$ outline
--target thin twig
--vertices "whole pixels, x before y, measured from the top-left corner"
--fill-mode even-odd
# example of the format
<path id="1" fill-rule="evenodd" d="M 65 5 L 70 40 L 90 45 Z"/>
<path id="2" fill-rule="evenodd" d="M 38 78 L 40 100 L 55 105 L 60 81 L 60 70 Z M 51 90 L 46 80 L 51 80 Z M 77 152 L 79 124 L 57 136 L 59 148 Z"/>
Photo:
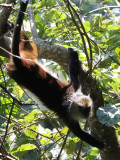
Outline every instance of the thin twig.
<path id="1" fill-rule="evenodd" d="M 10 8 L 14 7 L 13 6 L 12 4 L 0 4 L 0 6 Z"/>
<path id="2" fill-rule="evenodd" d="M 35 61 L 35 60 L 24 58 L 23 58 L 19 56 L 17 56 L 8 51 L 2 47 L 0 45 L 0 49 L 1 49 L 10 55 L 10 56 L 15 57 L 19 59 L 31 61 Z"/>
<path id="3" fill-rule="evenodd" d="M 88 43 L 90 51 L 90 56 L 89 67 L 89 71 L 91 75 L 92 71 L 92 49 L 89 36 L 88 35 L 84 27 L 79 15 L 78 15 L 76 11 L 69 1 L 70 0 L 67 0 L 67 1 L 71 8 L 74 12 L 78 19 L 80 23 L 80 24 L 85 36 L 86 36 Z"/>
<path id="4" fill-rule="evenodd" d="M 13 121 L 15 123 L 19 124 L 19 125 L 24 127 L 24 128 L 29 130 L 41 136 L 51 140 L 53 141 L 54 140 L 50 137 L 48 137 L 38 132 L 37 132 L 34 130 L 28 127 L 17 121 L 13 119 L 10 120 Z M 4 117 L 1 113 L 0 116 L 1 117 L 3 117 L 4 119 L 5 115 Z"/>
<path id="5" fill-rule="evenodd" d="M 24 129 L 20 126 L 21 127 L 17 127 L 18 129 L 12 131 L 7 133 L 7 136 L 13 133 L 15 133 Z M 42 120 L 40 121 L 38 121 L 34 123 L 28 125 L 25 127 L 30 127 L 34 125 L 38 124 L 42 121 L 44 121 Z M 8 118 L 6 117 L 4 117 L 0 115 L 0 117 L 4 118 L 4 119 L 8 120 Z M 5 136 L 4 135 L 0 135 L 1 138 Z M 11 121 L 12 121 L 12 120 L 11 119 Z"/>
<path id="6" fill-rule="evenodd" d="M 111 56 L 109 56 L 113 61 L 119 65 L 120 65 L 120 63 L 117 61 Z"/>
<path id="7" fill-rule="evenodd" d="M 100 10 L 106 9 L 106 7 L 100 7 L 102 8 L 98 8 L 94 10 L 90 11 L 89 12 L 84 14 L 83 16 L 87 16 L 85 15 L 93 13 L 95 12 L 98 12 Z M 109 8 L 120 8 L 120 6 L 106 6 Z"/>
<path id="8" fill-rule="evenodd" d="M 46 114 L 43 112 L 42 112 L 47 118 L 51 124 L 58 132 L 61 137 L 62 137 L 62 135 L 58 128 L 57 127 L 52 121 L 50 117 L 49 119 L 49 115 L 48 117 L 47 114 Z"/>
<path id="9" fill-rule="evenodd" d="M 14 105 L 14 101 L 13 99 L 13 103 L 10 111 L 8 120 L 5 133 L 3 140 L 1 143 L 0 150 L 2 147 L 4 142 L 7 135 L 8 127 L 10 122 L 10 118 L 11 118 Z"/>
<path id="10" fill-rule="evenodd" d="M 69 1 L 65 0 L 63 1 L 66 3 L 68 4 L 66 4 L 69 11 L 71 15 L 72 19 L 72 21 L 73 21 L 75 25 L 78 30 L 79 33 L 82 39 L 83 44 L 86 57 L 87 58 L 88 66 L 90 66 L 90 62 L 88 54 L 86 45 L 85 40 L 83 34 L 83 33 L 80 29 L 80 28 L 77 23 L 74 17 L 69 4 Z"/>
<path id="11" fill-rule="evenodd" d="M 61 139 L 65 137 L 65 135 L 63 135 L 63 136 L 50 145 L 42 154 L 40 157 L 42 157 L 49 149 L 50 148 L 56 143 L 61 140 Z"/>
<path id="12" fill-rule="evenodd" d="M 93 42 L 94 46 L 96 46 L 98 49 L 99 53 L 98 60 L 94 66 L 93 65 L 92 73 L 93 71 L 100 62 L 102 59 L 102 55 L 100 49 L 101 49 L 96 42 L 91 39 L 90 40 L 92 44 Z"/>
<path id="13" fill-rule="evenodd" d="M 59 160 L 61 154 L 63 150 L 67 140 L 70 130 L 68 130 L 68 131 L 65 138 L 61 149 L 59 154 L 57 158 L 57 160 Z"/>
<path id="14" fill-rule="evenodd" d="M 2 160 L 19 160 L 11 154 L 5 149 L 4 145 L 3 144 L 1 150 L 0 154 L 0 158 L 2 158 Z M 2 138 L 0 136 L 0 144 L 2 142 Z"/>
<path id="15" fill-rule="evenodd" d="M 6 82 L 5 77 L 2 66 L 1 65 L 0 63 L 0 67 L 3 79 L 4 79 L 5 87 L 7 86 Z M 3 61 L 0 59 L 0 62 L 4 65 Z"/>
<path id="16" fill-rule="evenodd" d="M 10 97 L 20 105 L 22 105 L 22 103 L 11 94 L 6 88 L 5 86 L 4 88 L 4 86 L 0 84 L 0 86 Z"/>

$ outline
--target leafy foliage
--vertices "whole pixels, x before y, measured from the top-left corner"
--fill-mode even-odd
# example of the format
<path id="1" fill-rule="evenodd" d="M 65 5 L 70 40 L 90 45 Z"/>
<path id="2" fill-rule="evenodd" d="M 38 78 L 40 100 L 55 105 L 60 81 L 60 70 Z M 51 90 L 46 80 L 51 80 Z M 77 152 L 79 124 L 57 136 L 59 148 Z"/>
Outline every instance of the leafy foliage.
<path id="1" fill-rule="evenodd" d="M 110 104 L 106 105 L 103 109 L 103 107 L 101 107 L 97 110 L 97 114 L 98 118 L 101 123 L 106 125 L 107 126 L 113 126 L 117 124 L 120 120 L 120 110 L 115 107 L 115 105 L 111 105 Z"/>
<path id="2" fill-rule="evenodd" d="M 12 105 L 14 104 L 11 120 L 9 125 L 6 139 L 4 143 L 5 148 L 12 154 L 21 160 L 33 159 L 35 160 L 40 159 L 51 158 L 56 159 L 56 158 L 62 150 L 61 159 L 71 160 L 72 159 L 76 159 L 79 146 L 81 142 L 71 132 L 68 136 L 67 140 L 65 142 L 65 138 L 67 135 L 68 129 L 56 115 L 47 110 L 42 111 L 43 104 L 38 106 L 34 102 L 14 81 L 10 79 L 4 65 L 9 60 L 0 56 L 0 127 L 0 134 L 3 139 L 6 130 L 6 126 L 8 118 Z M 119 108 L 114 108 L 117 103 L 119 107 L 120 99 L 120 23 L 120 16 L 118 7 L 109 9 L 109 6 L 116 5 L 116 1 L 110 0 L 105 0 L 93 1 L 89 0 L 88 2 L 82 0 L 80 4 L 76 3 L 72 3 L 73 7 L 75 8 L 82 19 L 83 24 L 91 40 L 93 55 L 93 75 L 96 79 L 104 97 L 106 106 L 98 109 L 97 115 L 100 122 L 108 126 L 113 126 L 120 123 L 120 113 Z M 71 16 L 66 6 L 63 1 L 49 0 L 38 1 L 34 1 L 33 7 L 36 26 L 39 34 L 39 37 L 46 40 L 63 45 L 65 47 L 72 47 L 78 51 L 80 60 L 87 66 L 87 60 L 84 51 L 84 47 L 79 33 L 71 18 Z M 99 152 L 98 150 L 84 143 L 81 156 L 85 156 L 85 160 L 100 159 Z M 52 69 L 61 70 L 66 79 L 67 76 L 60 66 L 50 61 L 46 61 Z M 16 8 L 20 6 L 17 3 L 17 6 L 11 15 L 9 20 L 15 21 L 16 17 Z M 75 17 L 80 28 L 82 28 L 76 16 Z M 120 135 L 120 129 L 118 128 L 117 134 Z M 101 9 L 100 8 L 106 4 L 108 5 Z M 96 11 L 96 7 L 99 7 L 100 10 Z M 28 17 L 24 19 L 28 22 Z M 89 49 L 87 45 L 88 52 L 89 54 Z M 29 32 L 26 33 L 30 36 Z"/>

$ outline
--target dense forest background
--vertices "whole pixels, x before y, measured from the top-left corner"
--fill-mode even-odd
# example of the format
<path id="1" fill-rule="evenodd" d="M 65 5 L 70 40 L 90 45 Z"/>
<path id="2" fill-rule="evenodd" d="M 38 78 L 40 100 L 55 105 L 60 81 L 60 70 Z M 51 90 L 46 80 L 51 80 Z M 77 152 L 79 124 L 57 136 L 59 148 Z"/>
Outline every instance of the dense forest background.
<path id="1" fill-rule="evenodd" d="M 120 2 L 117 0 L 70 0 L 40 0 L 32 1 L 29 12 L 26 12 L 23 25 L 23 29 L 27 36 L 33 39 L 37 45 L 39 50 L 39 61 L 48 67 L 52 70 L 52 74 L 65 83 L 69 80 L 68 69 L 68 57 L 67 48 L 72 47 L 79 53 L 79 59 L 86 67 L 90 72 L 92 79 L 88 82 L 89 87 L 95 84 L 95 90 L 98 87 L 104 99 L 104 103 L 101 102 L 99 97 L 96 98 L 94 115 L 90 119 L 90 123 L 82 122 L 81 124 L 84 129 L 98 138 L 104 141 L 106 145 L 105 149 L 101 151 L 83 142 L 72 134 L 64 124 L 61 119 L 58 118 L 56 114 L 44 108 L 42 103 L 38 105 L 24 90 L 24 89 L 17 85 L 16 82 L 9 77 L 5 66 L 9 59 L 11 44 L 12 32 L 3 33 L 7 20 L 15 23 L 20 4 L 19 2 L 14 5 L 14 0 L 2 0 L 0 3 L 0 141 L 1 145 L 0 154 L 0 158 L 10 160 L 8 159 L 33 160 L 50 159 L 73 160 L 75 159 L 80 160 L 120 160 L 120 146 L 118 141 L 120 134 L 120 54 Z M 85 45 L 84 45 L 82 37 L 84 37 Z M 31 21 L 30 16 L 34 16 Z"/>

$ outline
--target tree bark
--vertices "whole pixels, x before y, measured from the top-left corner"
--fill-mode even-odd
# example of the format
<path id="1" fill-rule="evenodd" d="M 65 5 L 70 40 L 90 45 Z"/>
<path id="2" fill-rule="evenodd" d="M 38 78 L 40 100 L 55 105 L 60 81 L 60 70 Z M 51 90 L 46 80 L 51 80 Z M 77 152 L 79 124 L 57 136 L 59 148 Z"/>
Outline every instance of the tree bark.
<path id="1" fill-rule="evenodd" d="M 3 7 L 3 8 L 0 13 L 0 46 L 5 48 L 6 50 L 10 51 L 11 45 L 11 39 L 6 37 L 3 37 L 3 32 L 4 28 L 6 25 L 6 23 L 11 12 L 12 8 L 13 7 Z M 0 50 L 0 55 L 7 57 L 9 57 L 9 55 L 1 49 Z M 6 3 L 7 4 L 12 4 L 16 1 L 14 0 L 7 0 Z"/>
<path id="2" fill-rule="evenodd" d="M 0 13 L 0 37 L 2 35 L 2 31 L 4 26 L 5 26 L 7 21 L 12 9 L 12 7 L 3 7 L 2 11 Z M 13 4 L 15 1 L 16 0 L 7 0 L 6 4 Z"/>
<path id="3" fill-rule="evenodd" d="M 120 158 L 120 144 L 116 135 L 115 129 L 112 127 L 108 127 L 104 125 L 100 124 L 96 116 L 96 111 L 100 106 L 104 106 L 104 102 L 102 94 L 99 88 L 98 87 L 96 80 L 91 77 L 84 68 L 81 61 L 80 62 L 80 84 L 82 87 L 82 89 L 83 93 L 88 94 L 90 94 L 94 104 L 93 113 L 90 117 L 89 120 L 89 127 L 90 125 L 92 135 L 98 139 L 104 141 L 106 145 L 104 150 L 100 150 L 100 154 L 102 158 L 102 160 L 119 160 Z M 68 53 L 68 49 L 63 47 L 59 45 L 54 44 L 44 41 L 40 39 L 33 39 L 37 46 L 39 51 L 39 58 L 43 58 L 52 60 L 56 62 L 62 66 L 67 73 L 68 73 L 68 60 L 69 58 Z M 11 45 L 11 39 L 6 37 L 2 37 L 0 40 L 0 46 L 1 46 L 7 50 L 10 51 Z M 8 53 L 7 53 L 1 49 L 0 51 L 0 55 L 7 57 L 9 56 Z M 2 21 L 0 27 L 0 35 L 1 35 L 4 22 L 5 21 Z M 9 12 L 5 12 L 5 14 L 9 15 L 11 13 Z M 15 1 L 13 0 L 8 0 L 12 3 Z M 1 18 L 1 14 L 3 17 L 3 13 L 0 14 L 0 20 Z"/>

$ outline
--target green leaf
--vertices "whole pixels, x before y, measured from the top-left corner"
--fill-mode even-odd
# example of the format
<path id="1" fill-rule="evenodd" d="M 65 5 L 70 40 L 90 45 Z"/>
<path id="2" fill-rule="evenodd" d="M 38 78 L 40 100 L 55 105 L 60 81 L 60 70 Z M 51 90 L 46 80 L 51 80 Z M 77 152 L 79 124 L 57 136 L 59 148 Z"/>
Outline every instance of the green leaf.
<path id="1" fill-rule="evenodd" d="M 115 52 L 119 57 L 120 55 L 120 48 L 118 47 L 116 49 L 115 47 Z"/>
<path id="2" fill-rule="evenodd" d="M 38 118 L 37 116 L 39 113 L 37 109 L 34 110 L 30 113 L 25 116 L 23 121 L 25 124 L 29 124 Z"/>
<path id="3" fill-rule="evenodd" d="M 95 31 L 97 32 L 92 32 L 91 35 L 95 37 L 97 39 L 99 39 L 103 37 L 104 33 L 100 32 L 99 32 Z"/>
<path id="4" fill-rule="evenodd" d="M 90 22 L 84 22 L 83 24 L 87 33 L 88 32 L 90 31 Z"/>
<path id="5" fill-rule="evenodd" d="M 111 25 L 109 26 L 108 26 L 107 30 L 120 30 L 120 25 Z"/>
<path id="6" fill-rule="evenodd" d="M 96 148 L 92 148 L 88 153 L 87 157 L 83 160 L 98 160 L 97 155 L 99 154 L 99 150 Z"/>
<path id="7" fill-rule="evenodd" d="M 106 106 L 102 108 L 102 107 L 99 108 L 96 113 L 98 118 L 101 123 L 106 125 L 107 126 L 113 126 L 119 122 L 120 120 L 120 110 L 115 107 L 115 105 L 107 104 Z"/>
<path id="8" fill-rule="evenodd" d="M 115 81 L 111 82 L 108 82 L 108 86 L 109 85 L 113 88 L 115 92 L 119 92 L 120 83 L 120 79 L 118 78 L 114 78 L 113 80 Z"/>
<path id="9" fill-rule="evenodd" d="M 66 151 L 67 154 L 73 153 L 74 150 L 76 146 L 77 141 L 78 143 L 78 138 L 73 138 L 71 139 L 67 139 L 66 148 L 65 147 Z"/>
<path id="10" fill-rule="evenodd" d="M 104 60 L 100 62 L 99 67 L 100 68 L 105 68 L 111 66 L 111 64 L 112 60 L 109 58 L 105 59 Z"/>
<path id="11" fill-rule="evenodd" d="M 38 3 L 37 7 L 40 8 L 52 6 L 56 5 L 56 0 L 47 0 L 39 2 Z"/>
<path id="12" fill-rule="evenodd" d="M 20 86 L 16 85 L 15 85 L 13 89 L 13 91 L 17 98 L 20 99 L 22 98 L 24 91 L 22 90 Z"/>
<path id="13" fill-rule="evenodd" d="M 32 150 L 38 147 L 34 146 L 36 145 L 30 144 L 23 144 L 25 145 L 21 145 L 17 150 L 18 151 L 23 151 Z"/>
<path id="14" fill-rule="evenodd" d="M 65 135 L 65 133 L 66 135 L 68 131 L 68 127 L 64 127 L 61 132 L 61 133 Z"/>
<path id="15" fill-rule="evenodd" d="M 109 45 L 114 45 L 116 41 L 116 36 L 114 36 L 116 35 L 112 36 L 105 41 L 106 44 Z"/>
<path id="16" fill-rule="evenodd" d="M 30 129 L 24 129 L 24 133 L 26 134 L 26 136 L 30 137 L 30 138 L 33 138 L 36 139 L 37 133 L 38 132 L 38 127 L 34 125 L 32 125 L 31 127 L 29 127 Z M 32 129 L 30 130 L 30 129 Z M 33 131 L 32 131 L 33 130 Z M 34 132 L 35 131 L 35 132 Z"/>

